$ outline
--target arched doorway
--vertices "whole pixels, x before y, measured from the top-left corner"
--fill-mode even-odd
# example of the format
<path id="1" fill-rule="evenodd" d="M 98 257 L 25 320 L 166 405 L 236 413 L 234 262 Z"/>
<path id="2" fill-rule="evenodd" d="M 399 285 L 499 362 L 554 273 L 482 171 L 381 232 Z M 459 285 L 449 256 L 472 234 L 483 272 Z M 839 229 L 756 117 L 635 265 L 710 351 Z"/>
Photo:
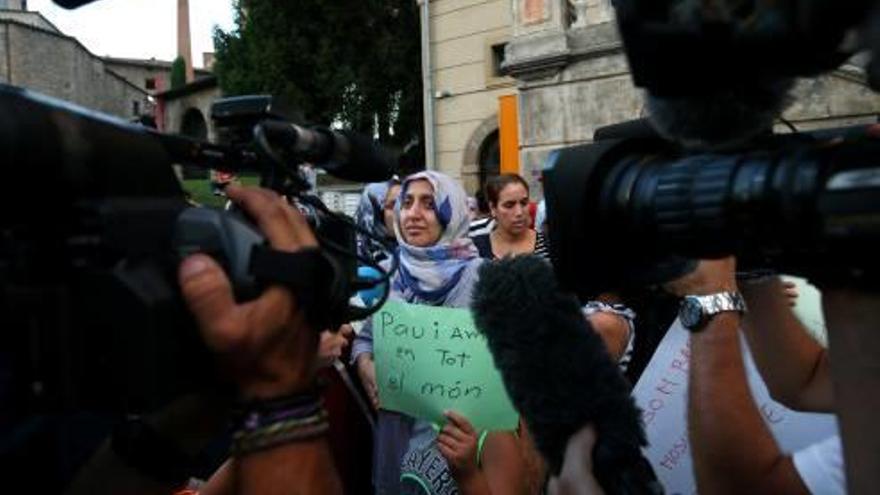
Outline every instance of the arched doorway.
<path id="1" fill-rule="evenodd" d="M 500 147 L 497 114 L 493 114 L 482 121 L 478 127 L 473 131 L 465 147 L 462 177 L 465 183 L 466 190 L 471 193 L 481 190 L 487 178 L 499 174 L 500 164 Z"/>
<path id="2" fill-rule="evenodd" d="M 479 187 L 482 190 L 487 180 L 492 177 L 500 174 L 500 149 L 499 132 L 497 129 L 486 137 L 480 147 L 478 164 L 479 166 Z"/>
<path id="3" fill-rule="evenodd" d="M 205 141 L 208 137 L 208 130 L 206 121 L 201 111 L 195 108 L 188 108 L 184 114 L 181 124 L 180 134 L 188 137 Z M 183 175 L 184 179 L 207 179 L 209 174 L 208 170 L 199 167 L 191 166 L 183 166 Z"/>

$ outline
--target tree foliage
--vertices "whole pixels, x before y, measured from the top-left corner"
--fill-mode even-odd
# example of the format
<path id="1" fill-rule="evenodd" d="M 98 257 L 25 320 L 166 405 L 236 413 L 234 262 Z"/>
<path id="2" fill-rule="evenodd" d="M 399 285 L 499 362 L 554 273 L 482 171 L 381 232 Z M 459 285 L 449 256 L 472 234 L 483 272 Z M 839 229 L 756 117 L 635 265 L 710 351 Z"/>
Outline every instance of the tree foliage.
<path id="1" fill-rule="evenodd" d="M 226 95 L 268 93 L 281 98 L 299 110 L 310 123 L 341 123 L 348 128 L 377 135 L 382 142 L 402 144 L 422 134 L 422 113 L 419 12 L 414 0 L 237 0 L 236 26 L 231 32 L 215 31 L 216 59 L 214 70 Z"/>
<path id="2" fill-rule="evenodd" d="M 185 85 L 186 85 L 186 63 L 183 57 L 179 56 L 173 61 L 170 76 L 170 83 L 171 89 L 176 89 Z"/>

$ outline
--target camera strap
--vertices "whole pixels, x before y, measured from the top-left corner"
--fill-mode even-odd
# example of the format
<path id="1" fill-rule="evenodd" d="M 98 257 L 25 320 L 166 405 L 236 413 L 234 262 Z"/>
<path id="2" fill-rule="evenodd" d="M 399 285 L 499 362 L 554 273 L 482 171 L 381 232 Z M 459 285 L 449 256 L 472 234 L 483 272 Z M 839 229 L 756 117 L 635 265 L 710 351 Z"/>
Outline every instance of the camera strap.
<path id="1" fill-rule="evenodd" d="M 317 247 L 304 249 L 294 252 L 279 251 L 267 246 L 256 246 L 252 252 L 250 262 L 250 273 L 264 286 L 274 284 L 284 285 L 293 291 L 300 306 L 305 309 L 309 321 L 317 331 L 328 329 L 331 309 L 347 302 L 340 302 L 334 288 L 338 286 L 338 271 L 333 260 Z"/>

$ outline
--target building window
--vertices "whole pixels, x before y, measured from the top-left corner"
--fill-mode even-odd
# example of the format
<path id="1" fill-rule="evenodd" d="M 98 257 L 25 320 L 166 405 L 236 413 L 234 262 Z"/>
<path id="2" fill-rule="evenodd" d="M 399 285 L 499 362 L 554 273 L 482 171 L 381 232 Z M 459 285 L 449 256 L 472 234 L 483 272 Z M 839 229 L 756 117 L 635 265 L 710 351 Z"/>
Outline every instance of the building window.
<path id="1" fill-rule="evenodd" d="M 154 78 L 149 78 L 145 79 L 145 88 L 148 90 L 155 90 L 156 88 L 156 79 Z"/>
<path id="2" fill-rule="evenodd" d="M 134 116 L 140 116 L 140 102 L 138 101 L 133 101 L 132 104 L 132 112 Z"/>
<path id="3" fill-rule="evenodd" d="M 502 69 L 502 65 L 505 57 L 505 49 L 508 43 L 502 43 L 491 45 L 492 63 L 492 77 L 501 77 L 505 75 Z"/>

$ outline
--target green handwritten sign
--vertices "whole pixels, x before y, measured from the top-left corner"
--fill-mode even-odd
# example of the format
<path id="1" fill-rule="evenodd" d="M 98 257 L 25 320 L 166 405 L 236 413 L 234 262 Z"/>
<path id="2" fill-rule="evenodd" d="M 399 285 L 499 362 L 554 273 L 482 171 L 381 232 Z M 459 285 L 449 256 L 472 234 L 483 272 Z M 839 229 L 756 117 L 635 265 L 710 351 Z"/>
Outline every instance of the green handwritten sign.
<path id="1" fill-rule="evenodd" d="M 440 423 L 446 422 L 442 414 L 444 410 L 454 410 L 466 416 L 477 430 L 514 430 L 519 418 L 506 393 L 499 372 L 495 367 L 484 337 L 476 328 L 469 310 L 418 305 L 389 301 L 373 316 L 374 355 L 381 407 Z"/>

